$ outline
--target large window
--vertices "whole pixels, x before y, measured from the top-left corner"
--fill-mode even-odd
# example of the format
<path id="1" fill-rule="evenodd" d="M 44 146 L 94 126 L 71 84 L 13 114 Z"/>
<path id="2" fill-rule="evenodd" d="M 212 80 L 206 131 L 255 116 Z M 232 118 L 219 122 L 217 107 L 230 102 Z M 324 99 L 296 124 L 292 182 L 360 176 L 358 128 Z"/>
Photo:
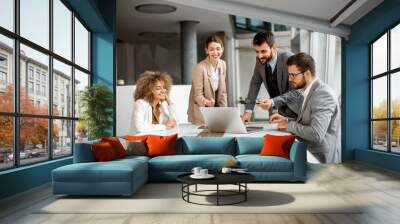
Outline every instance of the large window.
<path id="1" fill-rule="evenodd" d="M 90 85 L 90 32 L 87 27 L 63 0 L 0 0 L 0 7 L 0 165 L 0 170 L 9 169 L 21 166 L 72 155 L 73 145 L 76 139 L 83 140 L 87 139 L 85 123 L 79 122 L 80 108 L 76 106 L 79 102 L 79 92 L 85 87 Z M 13 21 L 19 21 L 16 25 Z"/>
<path id="2" fill-rule="evenodd" d="M 0 26 L 11 31 L 15 30 L 14 29 L 14 19 L 13 21 L 14 15 L 14 9 L 13 11 L 14 5 L 14 0 L 1 0 L 0 3 Z"/>
<path id="3" fill-rule="evenodd" d="M 274 32 L 283 31 L 290 31 L 292 27 L 284 25 L 276 24 L 255 19 L 247 18 L 239 16 L 232 16 L 233 18 L 233 22 L 235 26 L 237 34 L 238 33 L 242 33 L 237 31 L 246 31 L 250 32 L 265 31 L 270 31 Z"/>
<path id="4" fill-rule="evenodd" d="M 382 35 L 370 45 L 371 57 L 371 143 L 372 149 L 377 150 L 395 153 L 400 153 L 400 93 L 399 89 L 400 83 L 400 24 L 390 29 Z"/>

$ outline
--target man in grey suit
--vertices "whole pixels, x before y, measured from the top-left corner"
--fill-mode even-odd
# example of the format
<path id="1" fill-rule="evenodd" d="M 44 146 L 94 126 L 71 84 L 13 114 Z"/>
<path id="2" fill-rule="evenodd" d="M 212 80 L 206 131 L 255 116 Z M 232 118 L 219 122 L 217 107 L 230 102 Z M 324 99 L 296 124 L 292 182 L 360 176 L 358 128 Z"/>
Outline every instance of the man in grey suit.
<path id="1" fill-rule="evenodd" d="M 263 31 L 256 34 L 253 39 L 253 48 L 255 49 L 257 58 L 256 63 L 245 103 L 245 112 L 242 116 L 242 120 L 246 122 L 251 120 L 252 114 L 261 85 L 263 83 L 271 98 L 281 95 L 289 91 L 290 87 L 288 81 L 288 71 L 286 63 L 288 57 L 290 57 L 293 53 L 277 49 L 272 32 L 267 32 Z M 284 116 L 295 117 L 298 115 L 290 109 L 291 105 L 289 104 L 279 108 L 278 112 Z M 264 107 L 263 103 L 264 101 L 256 104 L 261 107 Z"/>
<path id="2" fill-rule="evenodd" d="M 331 163 L 340 161 L 339 155 L 339 148 L 338 135 L 340 124 L 340 108 L 337 99 L 329 87 L 316 77 L 315 72 L 315 64 L 314 59 L 309 55 L 304 53 L 300 53 L 290 57 L 287 61 L 289 76 L 289 81 L 292 87 L 296 89 L 281 96 L 276 97 L 271 100 L 266 100 L 266 105 L 278 108 L 288 103 L 297 104 L 300 111 L 297 119 L 287 118 L 279 114 L 275 114 L 270 117 L 269 122 L 274 122 L 278 124 L 278 128 L 292 133 L 308 145 L 308 150 L 322 163 Z"/>

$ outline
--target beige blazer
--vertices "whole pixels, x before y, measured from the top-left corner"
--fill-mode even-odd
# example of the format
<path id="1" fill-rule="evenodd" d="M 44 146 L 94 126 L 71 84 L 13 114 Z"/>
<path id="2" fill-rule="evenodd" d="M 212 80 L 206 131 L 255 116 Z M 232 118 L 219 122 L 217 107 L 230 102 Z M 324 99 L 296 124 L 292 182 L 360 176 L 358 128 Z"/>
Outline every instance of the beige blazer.
<path id="1" fill-rule="evenodd" d="M 226 66 L 225 61 L 220 59 L 217 66 L 220 75 L 219 80 L 218 90 L 216 92 L 213 88 L 211 84 L 211 80 L 213 68 L 208 58 L 206 58 L 195 66 L 192 72 L 192 83 L 189 100 L 189 107 L 187 112 L 188 116 L 188 121 L 197 125 L 201 125 L 204 124 L 204 120 L 199 108 L 201 107 L 205 107 L 205 100 L 214 100 L 215 102 L 214 107 L 227 107 L 226 77 Z"/>

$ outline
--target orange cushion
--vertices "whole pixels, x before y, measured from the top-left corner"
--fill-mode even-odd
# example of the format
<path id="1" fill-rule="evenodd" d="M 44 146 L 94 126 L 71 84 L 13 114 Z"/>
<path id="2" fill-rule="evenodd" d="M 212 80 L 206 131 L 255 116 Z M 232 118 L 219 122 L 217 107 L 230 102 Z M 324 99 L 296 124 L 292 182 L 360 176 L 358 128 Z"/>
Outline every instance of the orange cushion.
<path id="1" fill-rule="evenodd" d="M 162 136 L 150 135 L 148 136 L 146 141 L 148 150 L 148 156 L 155 157 L 153 156 L 170 155 L 175 155 L 176 153 L 176 146 L 177 134 L 170 136 Z"/>
<path id="2" fill-rule="evenodd" d="M 295 135 L 278 136 L 270 135 L 268 134 L 264 136 L 264 142 L 263 147 L 261 150 L 260 155 L 265 156 L 278 156 L 283 157 L 289 159 L 290 157 L 290 149 L 295 139 Z"/>
<path id="3" fill-rule="evenodd" d="M 119 138 L 113 137 L 103 137 L 101 140 L 101 142 L 109 142 L 112 147 L 114 151 L 117 158 L 125 157 L 126 155 L 126 151 L 123 146 L 118 139 Z"/>
<path id="4" fill-rule="evenodd" d="M 126 135 L 123 137 L 127 140 L 134 141 L 140 140 L 145 142 L 147 140 L 148 136 L 148 135 L 135 136 L 131 135 Z"/>
<path id="5" fill-rule="evenodd" d="M 111 144 L 107 142 L 103 142 L 98 144 L 93 144 L 91 145 L 91 149 L 97 161 L 107 161 L 112 160 L 117 158 L 117 157 L 113 148 Z"/>

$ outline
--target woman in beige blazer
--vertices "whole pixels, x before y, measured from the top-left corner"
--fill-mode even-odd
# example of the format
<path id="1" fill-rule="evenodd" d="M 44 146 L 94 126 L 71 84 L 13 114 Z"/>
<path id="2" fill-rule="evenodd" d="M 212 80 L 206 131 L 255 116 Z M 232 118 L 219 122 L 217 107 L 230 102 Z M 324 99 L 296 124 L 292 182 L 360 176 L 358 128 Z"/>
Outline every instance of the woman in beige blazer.
<path id="1" fill-rule="evenodd" d="M 188 121 L 197 125 L 204 125 L 204 120 L 199 108 L 202 107 L 227 107 L 226 78 L 226 66 L 225 61 L 221 59 L 223 52 L 223 44 L 220 38 L 216 36 L 211 36 L 206 39 L 205 50 L 207 57 L 195 66 L 192 73 L 192 83 L 189 100 L 188 117 Z"/>

